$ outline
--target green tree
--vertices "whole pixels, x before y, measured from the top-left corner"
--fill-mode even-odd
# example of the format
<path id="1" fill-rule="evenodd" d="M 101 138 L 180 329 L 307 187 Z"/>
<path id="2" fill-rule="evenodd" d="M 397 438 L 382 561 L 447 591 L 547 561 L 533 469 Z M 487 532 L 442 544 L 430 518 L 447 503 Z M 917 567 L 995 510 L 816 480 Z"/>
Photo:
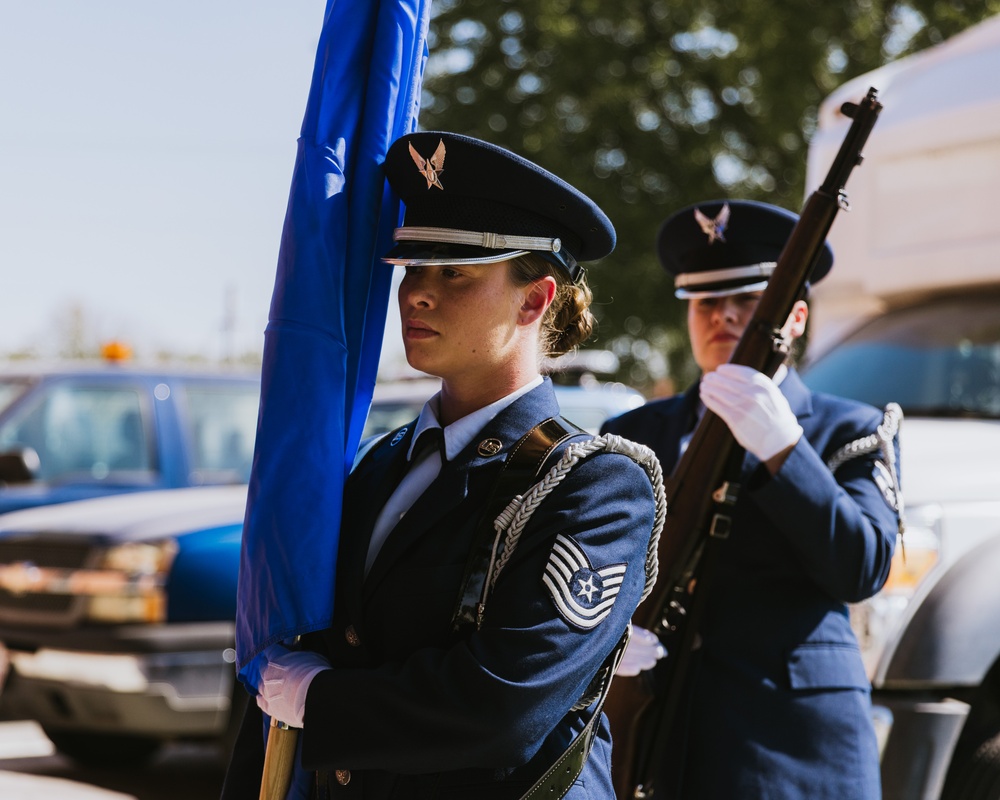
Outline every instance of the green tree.
<path id="1" fill-rule="evenodd" d="M 597 199 L 616 225 L 619 244 L 612 255 L 589 270 L 600 326 L 594 345 L 613 349 L 623 360 L 622 378 L 647 390 L 662 371 L 680 385 L 694 377 L 682 321 L 683 305 L 672 299 L 672 284 L 656 260 L 652 245 L 660 223 L 672 210 L 689 203 L 725 196 L 765 200 L 798 212 L 803 200 L 807 148 L 820 100 L 846 80 L 944 39 L 1000 10 L 1000 0 L 847 0 L 838 4 L 817 0 L 705 0 L 696 4 L 672 0 L 437 0 L 430 37 L 431 57 L 425 78 L 421 127 L 464 133 L 493 141 L 538 162 Z"/>

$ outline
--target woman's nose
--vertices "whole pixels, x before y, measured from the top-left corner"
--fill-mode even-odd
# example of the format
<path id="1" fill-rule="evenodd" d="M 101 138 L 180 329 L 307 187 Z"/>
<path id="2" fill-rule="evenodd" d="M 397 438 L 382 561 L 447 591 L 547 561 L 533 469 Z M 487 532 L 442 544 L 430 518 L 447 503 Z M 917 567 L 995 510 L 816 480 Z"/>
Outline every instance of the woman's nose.
<path id="1" fill-rule="evenodd" d="M 715 306 L 713 315 L 716 319 L 724 321 L 735 321 L 738 317 L 738 309 L 737 304 L 728 298 L 720 298 L 718 303 Z"/>
<path id="2" fill-rule="evenodd" d="M 400 302 L 413 307 L 421 307 L 425 308 L 433 305 L 433 294 L 428 285 L 426 279 L 419 276 L 413 276 L 407 275 L 402 280 L 399 291 Z"/>

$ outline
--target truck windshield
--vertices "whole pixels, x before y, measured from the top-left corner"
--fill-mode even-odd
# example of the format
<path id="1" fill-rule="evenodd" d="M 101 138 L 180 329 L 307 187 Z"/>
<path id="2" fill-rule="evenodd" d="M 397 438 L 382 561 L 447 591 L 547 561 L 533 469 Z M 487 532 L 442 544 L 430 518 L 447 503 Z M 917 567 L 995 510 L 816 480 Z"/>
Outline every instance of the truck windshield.
<path id="1" fill-rule="evenodd" d="M 29 387 L 28 381 L 22 379 L 4 378 L 0 378 L 0 412 L 7 408 L 14 400 L 26 391 Z"/>
<path id="2" fill-rule="evenodd" d="M 854 398 L 879 407 L 893 401 L 899 403 L 906 415 L 917 416 L 1000 418 L 1000 294 L 977 292 L 933 299 L 923 304 L 889 311 L 859 329 L 815 361 L 804 366 L 802 372 L 806 384 L 813 390 Z"/>

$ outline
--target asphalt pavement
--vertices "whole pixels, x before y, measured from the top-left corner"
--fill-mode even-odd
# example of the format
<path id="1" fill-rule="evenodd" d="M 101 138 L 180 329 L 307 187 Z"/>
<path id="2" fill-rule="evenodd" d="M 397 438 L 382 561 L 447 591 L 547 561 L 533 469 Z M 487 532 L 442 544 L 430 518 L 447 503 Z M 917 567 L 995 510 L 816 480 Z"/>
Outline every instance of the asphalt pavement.
<path id="1" fill-rule="evenodd" d="M 0 796 L 8 800 L 138 800 L 135 796 L 112 791 L 65 779 L 0 771 Z"/>
<path id="2" fill-rule="evenodd" d="M 30 721 L 2 721 L 0 725 L 0 797 L 4 800 L 175 800 L 178 796 L 190 800 L 217 800 L 222 785 L 223 769 L 217 747 L 192 743 L 168 745 L 163 752 L 150 762 L 128 768 L 104 768 L 80 766 L 57 752 L 37 724 Z"/>
<path id="3" fill-rule="evenodd" d="M 69 779 L 11 771 L 0 766 L 0 797 L 10 800 L 91 800 L 138 800 L 134 796 L 104 789 Z M 26 721 L 0 722 L 0 765 L 8 762 L 19 763 L 23 760 L 46 759 L 54 754 L 53 746 L 35 723 Z"/>

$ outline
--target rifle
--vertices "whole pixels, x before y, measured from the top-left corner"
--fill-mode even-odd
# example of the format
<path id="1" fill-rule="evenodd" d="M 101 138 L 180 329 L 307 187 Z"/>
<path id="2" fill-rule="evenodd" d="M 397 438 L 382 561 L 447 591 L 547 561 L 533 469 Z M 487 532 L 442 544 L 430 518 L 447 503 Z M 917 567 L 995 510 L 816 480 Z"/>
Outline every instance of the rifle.
<path id="1" fill-rule="evenodd" d="M 688 448 L 665 483 L 667 515 L 657 554 L 662 571 L 658 584 L 633 615 L 633 623 L 656 632 L 669 653 L 656 669 L 635 677 L 619 677 L 613 684 L 605 706 L 614 738 L 612 760 L 614 782 L 618 800 L 674 800 L 674 788 L 662 784 L 663 767 L 683 730 L 678 716 L 701 614 L 710 589 L 713 562 L 729 531 L 730 511 L 738 496 L 740 471 L 744 454 L 723 420 L 707 410 L 694 432 Z M 845 187 L 849 175 L 862 161 L 861 151 L 882 108 L 872 87 L 860 103 L 844 103 L 840 111 L 854 120 L 822 185 L 810 195 L 768 282 L 755 311 L 730 360 L 772 376 L 788 354 L 788 345 L 779 334 L 796 302 L 802 295 L 838 210 L 850 210 Z"/>

